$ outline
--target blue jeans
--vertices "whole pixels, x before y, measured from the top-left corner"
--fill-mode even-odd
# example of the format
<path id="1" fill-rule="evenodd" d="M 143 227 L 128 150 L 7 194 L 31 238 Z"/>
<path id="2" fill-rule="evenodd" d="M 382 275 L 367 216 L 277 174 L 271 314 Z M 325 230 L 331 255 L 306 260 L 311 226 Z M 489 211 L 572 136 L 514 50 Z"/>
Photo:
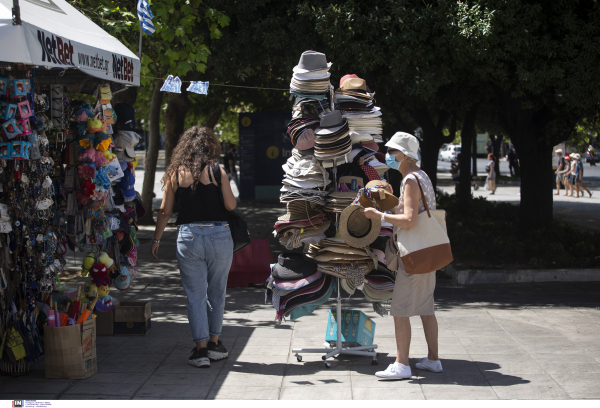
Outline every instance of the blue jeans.
<path id="1" fill-rule="evenodd" d="M 188 300 L 187 311 L 194 342 L 208 340 L 210 335 L 220 335 L 222 327 L 226 293 L 227 280 L 233 257 L 233 242 L 227 222 L 201 222 L 197 223 L 180 225 L 178 230 L 177 247 L 177 257 L 183 286 Z"/>

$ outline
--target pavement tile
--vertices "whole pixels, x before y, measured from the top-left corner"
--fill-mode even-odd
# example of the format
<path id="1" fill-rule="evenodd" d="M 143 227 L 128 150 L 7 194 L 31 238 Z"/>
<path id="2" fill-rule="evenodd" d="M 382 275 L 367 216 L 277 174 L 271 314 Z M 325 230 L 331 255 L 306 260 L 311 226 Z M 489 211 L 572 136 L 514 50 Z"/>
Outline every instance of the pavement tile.
<path id="1" fill-rule="evenodd" d="M 142 384 L 150 377 L 151 373 L 98 373 L 84 380 L 79 380 L 80 383 L 93 383 L 128 384 Z"/>
<path id="2" fill-rule="evenodd" d="M 22 392 L 6 393 L 0 392 L 0 400 L 35 400 L 40 401 L 51 400 L 55 400 L 58 394 L 59 393 L 43 393 L 37 394 L 30 391 Z"/>
<path id="3" fill-rule="evenodd" d="M 277 347 L 269 346 L 244 346 L 242 345 L 238 346 L 237 343 L 234 347 L 230 352 L 230 356 L 239 355 L 247 355 L 270 356 L 287 356 L 290 352 L 290 348 L 285 345 L 281 345 Z"/>
<path id="4" fill-rule="evenodd" d="M 30 382 L 19 382 L 15 381 L 3 384 L 0 387 L 0 394 L 18 394 L 22 393 L 33 394 L 57 394 L 68 388 L 75 380 L 63 380 L 53 379 L 46 382 L 36 382 L 35 384 Z"/>
<path id="5" fill-rule="evenodd" d="M 545 374 L 544 369 L 534 362 L 504 362 L 500 363 L 480 362 L 475 362 L 478 368 L 487 379 L 502 377 L 508 375 L 515 376 L 513 375 L 530 374 Z"/>
<path id="6" fill-rule="evenodd" d="M 389 388 L 393 389 L 406 388 L 418 388 L 419 380 L 413 369 L 413 377 L 411 379 L 395 380 L 389 380 L 380 378 L 375 376 L 375 371 L 384 370 L 388 366 L 384 367 L 376 368 L 369 373 L 365 373 L 351 372 L 350 379 L 352 385 L 352 389 L 359 388 Z M 341 378 L 340 376 L 335 378 Z"/>
<path id="7" fill-rule="evenodd" d="M 287 356 L 265 356 L 246 355 L 242 356 L 231 356 L 226 362 L 223 367 L 223 373 L 235 372 L 242 373 L 278 375 L 284 375 L 287 362 Z"/>
<path id="8" fill-rule="evenodd" d="M 572 399 L 600 399 L 600 387 L 596 387 L 580 385 L 562 385 L 562 387 Z"/>
<path id="9" fill-rule="evenodd" d="M 477 345 L 470 345 L 464 346 L 465 350 L 470 354 L 526 354 L 523 348 L 517 344 L 509 344 L 487 345 L 482 343 Z"/>
<path id="10" fill-rule="evenodd" d="M 486 378 L 480 373 L 455 373 L 451 374 L 446 371 L 439 373 L 434 373 L 424 370 L 418 370 L 421 377 L 419 379 L 420 384 L 436 384 L 440 385 L 445 384 L 452 384 L 464 386 L 489 386 Z"/>
<path id="11" fill-rule="evenodd" d="M 468 348 L 462 345 L 458 344 L 446 344 L 442 341 L 440 341 L 438 346 L 440 355 L 451 354 L 455 355 L 460 354 L 468 354 Z M 426 344 L 419 344 L 415 345 L 411 344 L 410 351 L 412 354 L 416 354 L 426 356 L 428 352 L 428 348 Z"/>
<path id="12" fill-rule="evenodd" d="M 145 384 L 137 393 L 135 397 L 167 398 L 174 399 L 186 398 L 201 399 L 205 399 L 212 388 L 210 386 L 188 385 L 177 385 L 173 384 L 166 387 L 158 387 L 154 384 Z"/>
<path id="13" fill-rule="evenodd" d="M 489 400 L 498 399 L 498 397 L 492 388 L 488 386 L 465 386 L 429 384 L 425 384 L 422 386 L 423 394 L 427 400 Z"/>
<path id="14" fill-rule="evenodd" d="M 547 373 L 552 374 L 557 373 L 600 373 L 600 364 L 593 362 L 568 362 L 566 363 L 549 362 L 545 363 L 539 363 L 540 367 L 544 369 Z"/>
<path id="15" fill-rule="evenodd" d="M 352 399 L 357 400 L 424 400 L 425 398 L 421 389 L 418 385 L 412 384 L 411 387 L 397 387 L 397 385 L 403 382 L 390 382 L 388 387 L 385 387 L 386 384 L 378 384 L 377 388 L 373 387 L 365 388 L 357 387 L 353 384 L 352 391 Z"/>
<path id="16" fill-rule="evenodd" d="M 209 369 L 196 369 L 195 372 L 181 373 L 156 373 L 149 377 L 145 384 L 148 385 L 166 386 L 175 385 L 188 385 L 192 386 L 196 385 L 205 386 L 210 386 L 214 384 L 219 374 L 220 370 L 213 367 Z M 190 366 L 190 368 L 196 368 L 191 366 Z"/>
<path id="17" fill-rule="evenodd" d="M 159 366 L 160 362 L 142 362 L 135 364 L 125 362 L 113 363 L 104 363 L 104 362 L 98 365 L 98 373 L 148 373 L 152 372 Z"/>
<path id="18" fill-rule="evenodd" d="M 209 393 L 206 399 L 211 400 L 275 400 L 279 399 L 280 391 L 281 391 L 279 387 L 260 387 L 256 386 L 252 387 L 228 386 L 222 386 L 218 387 L 213 387 Z"/>
<path id="19" fill-rule="evenodd" d="M 583 386 L 598 387 L 598 384 L 600 384 L 600 373 L 592 372 L 585 372 L 580 375 L 576 375 L 572 372 L 550 372 L 549 374 L 555 381 L 561 385 L 578 385 Z"/>
<path id="20" fill-rule="evenodd" d="M 324 373 L 317 375 L 293 375 L 284 377 L 282 385 L 284 387 L 324 387 L 333 388 L 346 387 L 350 388 L 351 382 L 351 376 L 338 376 L 333 373 L 327 375 Z"/>
<path id="21" fill-rule="evenodd" d="M 214 386 L 264 386 L 280 388 L 283 380 L 285 377 L 281 375 L 258 374 L 231 372 L 222 372 L 215 378 Z"/>
<path id="22" fill-rule="evenodd" d="M 347 362 L 331 361 L 331 368 L 325 368 L 323 361 L 306 361 L 306 358 L 303 363 L 288 364 L 285 373 L 286 376 L 304 375 L 320 375 L 318 374 L 326 375 L 330 372 L 335 372 L 335 376 L 350 376 L 352 367 L 350 363 Z"/>
<path id="23" fill-rule="evenodd" d="M 103 359 L 103 363 L 129 363 L 133 364 L 144 363 L 159 363 L 166 359 L 168 355 L 162 354 L 139 354 L 121 353 L 119 349 L 117 351 L 107 356 Z"/>
<path id="24" fill-rule="evenodd" d="M 63 394 L 58 400 L 129 400 L 131 397 L 128 395 L 120 395 L 110 394 L 94 395 L 90 396 L 90 394 Z"/>
<path id="25" fill-rule="evenodd" d="M 119 395 L 129 397 L 131 397 L 140 386 L 139 382 L 134 384 L 121 382 L 107 383 L 101 382 L 103 383 L 94 382 L 96 383 L 84 382 L 78 382 L 64 392 L 67 394 L 83 394 L 92 395 L 96 394 L 103 395 Z"/>
<path id="26" fill-rule="evenodd" d="M 517 345 L 517 343 L 511 336 L 505 335 L 499 335 L 501 336 L 480 338 L 476 337 L 468 337 L 458 338 L 461 344 L 465 346 L 493 345 Z"/>
<path id="27" fill-rule="evenodd" d="M 505 376 L 488 380 L 488 381 L 500 399 L 568 399 L 569 397 L 561 387 L 547 374 L 524 374 L 520 376 Z"/>
<path id="28" fill-rule="evenodd" d="M 350 387 L 329 388 L 325 387 L 316 387 L 316 392 L 307 392 L 304 387 L 290 386 L 292 387 L 283 387 L 281 391 L 281 395 L 280 399 L 285 400 L 347 400 L 352 399 L 352 391 Z"/>

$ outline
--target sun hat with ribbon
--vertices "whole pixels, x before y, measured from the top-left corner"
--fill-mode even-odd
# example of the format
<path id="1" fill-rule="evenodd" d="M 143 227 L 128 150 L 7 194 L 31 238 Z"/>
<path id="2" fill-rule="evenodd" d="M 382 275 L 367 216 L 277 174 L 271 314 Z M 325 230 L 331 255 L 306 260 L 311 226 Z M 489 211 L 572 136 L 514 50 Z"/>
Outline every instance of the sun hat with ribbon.
<path id="1" fill-rule="evenodd" d="M 415 159 L 419 160 L 418 152 L 419 150 L 419 143 L 418 139 L 414 136 L 404 132 L 396 132 L 392 137 L 385 145 L 386 146 L 400 151 L 406 155 Z"/>
<path id="2" fill-rule="evenodd" d="M 351 205 L 341 212 L 339 231 L 341 238 L 350 246 L 357 248 L 363 248 L 369 245 L 375 241 L 379 235 L 381 228 L 381 219 L 369 219 L 360 211 L 363 207 L 359 205 Z"/>
<path id="3" fill-rule="evenodd" d="M 379 207 L 383 211 L 389 211 L 398 206 L 399 199 L 388 191 L 389 184 L 382 180 L 374 180 L 367 183 L 364 189 L 359 190 L 357 197 L 358 203 L 364 207 Z M 376 204 L 372 203 L 374 199 Z"/>
<path id="4" fill-rule="evenodd" d="M 303 254 L 295 253 L 280 253 L 277 263 L 273 267 L 271 273 L 275 279 L 284 280 L 296 280 L 306 278 L 314 274 L 317 269 L 317 265 L 311 262 L 304 257 Z"/>

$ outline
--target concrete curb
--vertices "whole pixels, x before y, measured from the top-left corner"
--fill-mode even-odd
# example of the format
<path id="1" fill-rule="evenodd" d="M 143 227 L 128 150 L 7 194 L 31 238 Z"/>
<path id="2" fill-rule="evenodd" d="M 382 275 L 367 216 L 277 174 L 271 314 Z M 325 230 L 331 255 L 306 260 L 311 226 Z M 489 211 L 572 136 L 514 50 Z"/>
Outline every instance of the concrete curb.
<path id="1" fill-rule="evenodd" d="M 486 284 L 528 283 L 539 282 L 596 282 L 600 281 L 600 269 L 561 269 L 539 270 L 457 270 L 451 265 L 444 267 L 444 272 L 450 275 L 454 284 L 459 285 Z"/>

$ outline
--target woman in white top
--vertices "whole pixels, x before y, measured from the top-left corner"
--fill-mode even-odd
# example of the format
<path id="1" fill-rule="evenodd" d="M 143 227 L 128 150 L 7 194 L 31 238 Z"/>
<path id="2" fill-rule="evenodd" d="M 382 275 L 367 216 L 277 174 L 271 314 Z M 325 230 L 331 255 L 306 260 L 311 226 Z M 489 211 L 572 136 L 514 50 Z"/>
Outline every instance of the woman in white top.
<path id="1" fill-rule="evenodd" d="M 397 274 L 391 306 L 391 314 L 394 318 L 397 353 L 396 362 L 392 364 L 384 371 L 377 372 L 375 376 L 393 379 L 411 378 L 412 374 L 409 362 L 409 350 L 411 339 L 411 327 L 409 317 L 420 316 L 422 321 L 428 348 L 428 356 L 420 359 L 415 367 L 435 372 L 442 372 L 442 366 L 438 356 L 438 326 L 434 311 L 435 271 L 422 274 L 407 274 L 400 259 Z M 363 210 L 366 217 L 372 219 L 382 219 L 394 225 L 394 229 L 401 228 L 411 229 L 416 226 L 418 214 L 425 211 L 423 200 L 427 200 L 428 207 L 432 210 L 436 208 L 435 192 L 428 176 L 418 167 L 418 155 L 419 143 L 415 136 L 398 131 L 386 145 L 388 149 L 385 162 L 393 169 L 398 170 L 404 177 L 401 187 L 399 203 L 394 215 L 384 214 L 370 207 Z M 423 191 L 422 197 L 417 179 Z"/>

